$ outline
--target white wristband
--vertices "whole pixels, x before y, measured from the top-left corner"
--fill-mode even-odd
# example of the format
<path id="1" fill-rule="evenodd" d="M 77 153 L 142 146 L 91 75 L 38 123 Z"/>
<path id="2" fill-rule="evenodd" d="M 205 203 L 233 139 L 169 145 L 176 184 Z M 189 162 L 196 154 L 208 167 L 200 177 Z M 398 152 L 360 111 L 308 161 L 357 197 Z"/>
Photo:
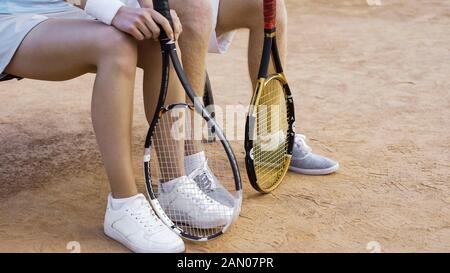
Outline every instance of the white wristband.
<path id="1" fill-rule="evenodd" d="M 118 0 L 88 0 L 86 4 L 85 9 L 86 13 L 106 24 L 110 26 L 113 19 L 117 13 L 120 8 L 125 5 L 125 4 Z"/>

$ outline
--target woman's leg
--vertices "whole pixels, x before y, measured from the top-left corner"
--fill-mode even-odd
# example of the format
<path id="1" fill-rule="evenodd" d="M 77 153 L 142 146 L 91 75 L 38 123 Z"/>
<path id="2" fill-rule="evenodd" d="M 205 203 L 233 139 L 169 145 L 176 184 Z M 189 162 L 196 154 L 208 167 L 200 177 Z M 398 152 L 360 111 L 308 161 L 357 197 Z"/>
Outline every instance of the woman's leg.
<path id="1" fill-rule="evenodd" d="M 132 112 L 134 83 L 137 58 L 137 47 L 135 42 L 127 35 L 113 28 L 94 21 L 84 20 L 71 20 L 59 19 L 45 21 L 34 28 L 26 37 L 6 70 L 7 73 L 27 78 L 43 80 L 58 81 L 71 79 L 89 72 L 96 72 L 97 76 L 95 82 L 92 101 L 92 120 L 97 139 L 114 197 L 119 198 L 132 196 L 137 193 L 134 176 L 132 171 L 131 142 Z"/>

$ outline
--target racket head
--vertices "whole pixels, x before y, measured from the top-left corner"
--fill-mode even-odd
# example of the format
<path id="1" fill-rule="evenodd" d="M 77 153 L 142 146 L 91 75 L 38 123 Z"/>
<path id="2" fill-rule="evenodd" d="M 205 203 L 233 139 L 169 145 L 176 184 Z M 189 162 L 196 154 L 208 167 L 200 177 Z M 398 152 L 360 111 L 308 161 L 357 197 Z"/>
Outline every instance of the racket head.
<path id="1" fill-rule="evenodd" d="M 199 241 L 206 241 L 214 239 L 223 234 L 229 228 L 239 215 L 242 202 L 242 187 L 236 160 L 225 139 L 218 124 L 214 124 L 214 140 L 207 139 L 211 133 L 209 129 L 213 120 L 209 121 L 195 110 L 193 106 L 183 103 L 170 105 L 160 110 L 158 123 L 149 130 L 144 157 L 144 167 L 146 186 L 152 205 L 161 220 L 181 236 L 188 240 Z M 198 155 L 200 150 L 205 161 L 191 161 L 188 165 L 184 160 L 184 153 Z M 180 180 L 176 183 L 172 181 L 186 174 L 190 181 Z M 174 199 L 174 191 L 179 191 Z"/>
<path id="2" fill-rule="evenodd" d="M 248 176 L 251 184 L 255 189 L 263 193 L 269 193 L 278 187 L 281 183 L 290 165 L 295 134 L 295 125 L 294 106 L 290 90 L 285 77 L 283 73 L 278 73 L 265 78 L 261 78 L 258 83 L 257 88 L 253 96 L 246 123 L 246 138 L 245 142 L 246 156 L 246 164 Z"/>

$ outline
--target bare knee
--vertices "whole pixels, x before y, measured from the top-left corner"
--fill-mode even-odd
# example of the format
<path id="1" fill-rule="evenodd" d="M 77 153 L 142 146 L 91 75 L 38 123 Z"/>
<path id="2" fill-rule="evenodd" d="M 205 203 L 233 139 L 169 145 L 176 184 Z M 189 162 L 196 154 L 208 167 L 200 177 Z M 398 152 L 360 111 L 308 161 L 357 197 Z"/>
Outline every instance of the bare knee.
<path id="1" fill-rule="evenodd" d="M 130 36 L 112 27 L 106 27 L 98 34 L 96 43 L 97 59 L 97 66 L 106 65 L 115 69 L 119 69 L 122 71 L 134 72 L 137 65 L 137 42 Z"/>
<path id="2" fill-rule="evenodd" d="M 189 36 L 198 39 L 202 37 L 208 39 L 212 28 L 212 9 L 210 0 L 182 0 L 174 2 L 177 4 L 174 8 L 175 8 L 180 18 L 183 28 L 184 36 Z M 177 6 L 181 6 L 178 9 Z"/>

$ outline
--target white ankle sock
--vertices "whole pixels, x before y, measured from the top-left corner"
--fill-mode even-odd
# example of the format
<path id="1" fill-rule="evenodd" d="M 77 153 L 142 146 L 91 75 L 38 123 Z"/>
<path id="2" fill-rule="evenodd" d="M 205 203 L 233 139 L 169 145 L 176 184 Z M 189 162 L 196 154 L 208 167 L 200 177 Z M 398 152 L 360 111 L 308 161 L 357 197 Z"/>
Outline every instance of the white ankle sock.
<path id="1" fill-rule="evenodd" d="M 195 169 L 200 168 L 205 161 L 206 161 L 206 157 L 204 152 L 203 151 L 192 155 L 185 156 L 184 160 L 185 166 L 185 170 L 187 175 L 191 174 Z"/>
<path id="2" fill-rule="evenodd" d="M 138 198 L 141 194 L 137 194 L 137 195 L 126 198 L 122 198 L 116 199 L 111 196 L 111 205 L 113 210 L 117 210 L 122 208 L 123 205 Z"/>

